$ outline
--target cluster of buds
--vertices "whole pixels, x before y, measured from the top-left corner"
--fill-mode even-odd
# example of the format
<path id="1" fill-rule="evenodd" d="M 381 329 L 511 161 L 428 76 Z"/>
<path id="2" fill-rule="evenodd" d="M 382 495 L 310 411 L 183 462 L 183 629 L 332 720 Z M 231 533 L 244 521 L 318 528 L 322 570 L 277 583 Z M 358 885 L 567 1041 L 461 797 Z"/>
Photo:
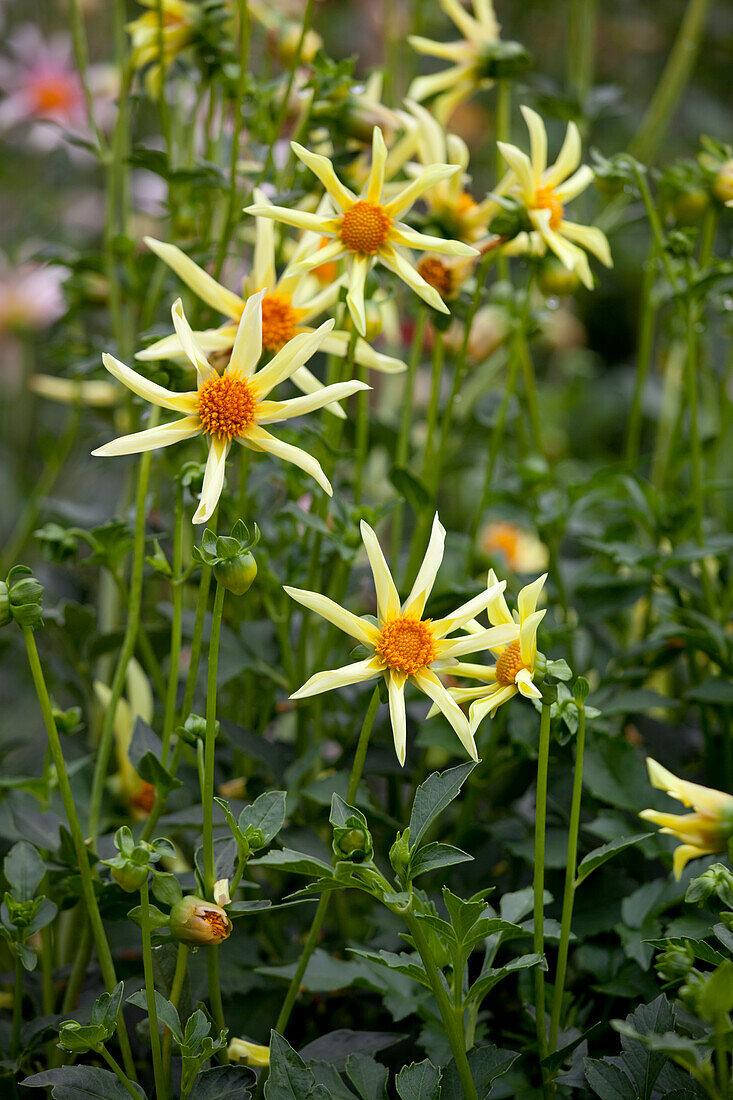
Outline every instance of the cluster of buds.
<path id="1" fill-rule="evenodd" d="M 14 621 L 20 626 L 35 629 L 42 621 L 43 586 L 33 577 L 30 568 L 20 565 L 11 569 L 4 581 L 0 581 L 0 627 Z"/>
<path id="2" fill-rule="evenodd" d="M 217 536 L 208 529 L 203 534 L 201 547 L 194 547 L 193 555 L 195 559 L 212 568 L 215 581 L 234 595 L 244 595 L 252 584 L 257 574 L 257 563 L 251 551 L 260 539 L 260 531 L 255 523 L 252 536 L 243 521 L 238 520 L 234 526 L 230 536 Z"/>
<path id="3" fill-rule="evenodd" d="M 136 843 L 129 826 L 123 826 L 115 832 L 114 841 L 118 854 L 111 859 L 102 862 L 111 869 L 112 878 L 126 892 L 133 893 L 141 889 L 147 881 L 151 866 L 165 856 L 171 857 L 175 856 L 175 849 L 171 843 L 163 837 L 148 843 L 141 840 Z"/>

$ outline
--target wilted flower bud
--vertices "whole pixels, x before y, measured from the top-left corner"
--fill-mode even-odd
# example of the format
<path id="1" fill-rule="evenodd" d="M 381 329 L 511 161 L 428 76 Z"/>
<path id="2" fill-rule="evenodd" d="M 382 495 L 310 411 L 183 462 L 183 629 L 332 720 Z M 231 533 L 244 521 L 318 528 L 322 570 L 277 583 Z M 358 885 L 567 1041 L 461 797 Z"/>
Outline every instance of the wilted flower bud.
<path id="1" fill-rule="evenodd" d="M 695 955 L 690 945 L 686 943 L 682 945 L 675 945 L 671 944 L 658 955 L 655 961 L 655 967 L 662 980 L 669 982 L 676 982 L 687 978 L 694 964 Z"/>
<path id="2" fill-rule="evenodd" d="M 232 924 L 223 908 L 194 895 L 188 895 L 174 904 L 170 912 L 170 929 L 174 937 L 181 942 L 195 946 L 206 946 L 219 944 L 231 934 Z"/>

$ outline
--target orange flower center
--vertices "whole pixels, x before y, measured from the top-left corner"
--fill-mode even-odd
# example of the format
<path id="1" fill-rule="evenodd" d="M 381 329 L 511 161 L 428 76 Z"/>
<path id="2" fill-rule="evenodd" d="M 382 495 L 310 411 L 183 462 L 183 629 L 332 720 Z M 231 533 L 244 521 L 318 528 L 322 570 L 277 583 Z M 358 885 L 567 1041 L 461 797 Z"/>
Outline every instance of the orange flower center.
<path id="1" fill-rule="evenodd" d="M 221 940 L 225 939 L 229 936 L 231 929 L 231 924 L 224 915 L 213 909 L 206 909 L 201 915 L 202 918 L 210 928 L 213 935 Z"/>
<path id="2" fill-rule="evenodd" d="M 386 213 L 381 205 L 360 200 L 348 211 L 342 217 L 340 236 L 344 244 L 355 252 L 373 256 L 387 240 L 392 223 L 392 219 Z"/>
<path id="3" fill-rule="evenodd" d="M 504 649 L 496 661 L 496 678 L 498 683 L 504 686 L 514 685 L 516 676 L 525 666 L 521 657 L 520 644 L 518 641 L 511 644 Z"/>
<path id="4" fill-rule="evenodd" d="M 198 393 L 198 412 L 203 428 L 206 433 L 231 439 L 242 434 L 255 422 L 258 399 L 247 381 L 227 374 L 212 378 L 203 385 Z"/>
<path id="5" fill-rule="evenodd" d="M 470 212 L 477 205 L 472 195 L 467 191 L 462 191 L 455 204 L 455 212 L 460 217 Z"/>
<path id="6" fill-rule="evenodd" d="M 496 551 L 501 553 L 510 569 L 516 570 L 520 535 L 519 530 L 512 523 L 497 523 L 491 525 L 484 535 L 483 546 L 486 553 L 490 554 Z"/>
<path id="7" fill-rule="evenodd" d="M 61 75 L 40 77 L 33 85 L 32 92 L 34 107 L 38 114 L 61 113 L 70 114 L 76 106 L 78 99 L 77 88 L 73 81 Z"/>
<path id="8" fill-rule="evenodd" d="M 419 263 L 417 269 L 422 278 L 431 286 L 435 288 L 443 298 L 448 297 L 453 287 L 453 279 L 451 269 L 439 258 L 435 256 L 426 256 Z"/>
<path id="9" fill-rule="evenodd" d="M 267 293 L 262 302 L 262 342 L 265 349 L 274 353 L 280 350 L 295 334 L 300 312 L 292 307 L 290 295 L 277 292 Z"/>
<path id="10" fill-rule="evenodd" d="M 536 189 L 533 209 L 545 209 L 550 211 L 550 218 L 549 225 L 551 229 L 556 230 L 560 225 L 562 221 L 564 213 L 564 209 L 562 204 L 555 194 L 553 189 L 548 186 L 541 186 Z"/>
<path id="11" fill-rule="evenodd" d="M 328 285 L 336 280 L 338 272 L 338 265 L 337 261 L 326 261 L 326 262 L 312 269 L 311 274 L 318 279 L 321 284 Z M 331 238 L 325 236 L 320 239 L 319 250 L 332 242 Z"/>
<path id="12" fill-rule="evenodd" d="M 410 617 L 400 616 L 383 624 L 376 647 L 377 653 L 392 669 L 412 676 L 430 664 L 437 657 L 437 649 L 430 621 L 423 621 Z"/>

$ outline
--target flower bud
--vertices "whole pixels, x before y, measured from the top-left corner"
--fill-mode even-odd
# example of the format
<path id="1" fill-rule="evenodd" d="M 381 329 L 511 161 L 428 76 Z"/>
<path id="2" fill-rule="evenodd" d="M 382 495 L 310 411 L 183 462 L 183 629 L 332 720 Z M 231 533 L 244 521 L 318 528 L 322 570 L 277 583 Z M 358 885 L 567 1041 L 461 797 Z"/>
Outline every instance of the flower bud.
<path id="1" fill-rule="evenodd" d="M 232 924 L 223 908 L 194 895 L 188 895 L 174 904 L 170 912 L 170 928 L 174 937 L 181 942 L 195 946 L 206 946 L 219 944 L 231 934 Z"/>
<path id="2" fill-rule="evenodd" d="M 143 865 L 137 864 L 131 861 L 127 861 L 123 866 L 112 866 L 111 871 L 112 878 L 125 892 L 132 893 L 137 892 L 144 884 L 147 880 L 149 872 L 147 864 Z"/>
<path id="3" fill-rule="evenodd" d="M 655 961 L 655 967 L 662 980 L 669 982 L 676 982 L 687 978 L 694 964 L 695 955 L 690 945 L 686 943 L 682 945 L 675 945 L 671 944 L 658 955 Z"/>
<path id="4" fill-rule="evenodd" d="M 402 833 L 399 833 L 389 852 L 389 857 L 391 865 L 396 874 L 401 876 L 408 867 L 410 860 L 410 851 L 409 846 L 410 830 L 408 826 Z"/>
<path id="5" fill-rule="evenodd" d="M 580 284 L 579 278 L 575 271 L 566 267 L 557 260 L 547 260 L 541 267 L 539 278 L 539 286 L 544 295 L 550 297 L 561 297 L 572 295 L 578 288 Z"/>
<path id="6" fill-rule="evenodd" d="M 733 201 L 733 160 L 729 160 L 722 165 L 718 171 L 713 183 L 713 191 L 715 195 L 721 202 L 726 203 Z"/>
<path id="7" fill-rule="evenodd" d="M 10 609 L 10 603 L 8 586 L 5 581 L 0 581 L 0 627 L 7 625 L 11 621 L 12 617 Z"/>
<path id="8" fill-rule="evenodd" d="M 347 826 L 334 828 L 333 846 L 333 852 L 338 859 L 360 864 L 368 862 L 373 858 L 373 845 L 371 836 L 368 830 L 353 817 Z"/>

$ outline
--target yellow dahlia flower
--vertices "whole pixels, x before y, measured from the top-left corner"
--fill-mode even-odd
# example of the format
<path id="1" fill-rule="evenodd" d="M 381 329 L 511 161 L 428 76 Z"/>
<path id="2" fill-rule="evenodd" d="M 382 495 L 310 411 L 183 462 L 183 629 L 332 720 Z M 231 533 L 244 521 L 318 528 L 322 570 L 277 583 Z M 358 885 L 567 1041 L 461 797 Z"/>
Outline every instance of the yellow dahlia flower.
<path id="1" fill-rule="evenodd" d="M 311 323 L 334 306 L 346 277 L 331 279 L 323 289 L 316 279 L 294 270 L 300 259 L 312 253 L 320 240 L 312 234 L 305 234 L 279 278 L 276 273 L 274 223 L 267 218 L 257 218 L 252 273 L 244 280 L 243 293 L 246 297 L 267 287 L 262 303 L 262 347 L 268 353 L 278 353 L 295 335 L 315 332 Z M 147 244 L 181 279 L 198 297 L 227 318 L 220 328 L 194 332 L 198 344 L 207 355 L 227 353 L 231 350 L 246 299 L 224 287 L 176 246 L 145 237 Z M 355 363 L 385 373 L 399 373 L 407 368 L 402 361 L 376 351 L 360 337 L 355 348 Z M 158 341 L 135 356 L 142 361 L 151 361 L 184 355 L 184 350 L 177 335 L 173 334 Z M 325 336 L 319 348 L 325 353 L 345 357 L 350 337 L 348 331 L 334 330 Z M 315 393 L 323 388 L 321 382 L 304 365 L 293 374 L 292 381 L 303 393 Z M 268 204 L 267 196 L 261 190 L 254 190 L 257 202 Z M 346 416 L 338 405 L 326 406 L 341 417 Z"/>
<path id="2" fill-rule="evenodd" d="M 163 20 L 162 36 L 164 56 L 160 57 L 160 29 L 158 0 L 138 0 L 145 7 L 151 9 L 127 24 L 132 46 L 130 59 L 133 69 L 142 69 L 150 65 L 145 81 L 149 94 L 155 94 L 159 89 L 164 72 L 172 63 L 193 41 L 195 27 L 200 17 L 198 6 L 186 0 L 162 0 Z"/>
<path id="3" fill-rule="evenodd" d="M 312 231 L 333 241 L 295 264 L 294 271 L 307 271 L 322 264 L 346 257 L 348 265 L 348 286 L 347 303 L 356 328 L 363 337 L 366 331 L 364 288 L 366 277 L 373 264 L 378 261 L 400 278 L 433 308 L 445 313 L 449 311 L 437 291 L 422 278 L 410 261 L 408 249 L 428 250 L 448 255 L 473 256 L 477 251 L 465 244 L 419 233 L 397 219 L 437 183 L 459 171 L 459 165 L 434 164 L 426 168 L 397 194 L 385 202 L 384 186 L 387 149 L 380 128 L 373 130 L 372 165 L 367 181 L 359 197 L 339 180 L 329 158 L 310 152 L 293 141 L 292 148 L 301 161 L 318 177 L 339 211 L 337 215 L 308 213 L 300 210 L 259 203 L 246 208 L 246 212 Z"/>
<path id="4" fill-rule="evenodd" d="M 575 271 L 586 287 L 593 289 L 593 279 L 584 249 L 592 253 L 608 268 L 613 264 L 606 235 L 597 227 L 580 225 L 565 218 L 565 205 L 586 189 L 593 179 L 593 170 L 588 166 L 579 167 L 581 158 L 581 140 L 577 126 L 572 121 L 568 125 L 565 139 L 555 163 L 547 167 L 547 132 L 542 118 L 529 107 L 522 106 L 521 110 L 530 134 L 530 156 L 512 144 L 497 142 L 500 151 L 512 171 L 497 186 L 495 193 L 499 195 L 509 194 L 520 200 L 534 229 L 528 235 L 527 245 L 535 254 L 548 248 L 555 253 L 566 268 Z"/>
<path id="5" fill-rule="evenodd" d="M 676 880 L 680 878 L 682 871 L 689 860 L 705 855 L 728 851 L 728 842 L 733 832 L 733 796 L 701 785 L 680 779 L 652 758 L 646 760 L 650 782 L 653 787 L 664 791 L 671 797 L 694 809 L 694 813 L 682 815 L 657 811 L 650 809 L 642 811 L 639 815 L 642 819 L 662 827 L 660 832 L 678 837 L 682 842 L 673 853 L 673 869 Z"/>
<path id="6" fill-rule="evenodd" d="M 302 333 L 288 342 L 263 369 L 256 371 L 262 350 L 262 301 L 267 290 L 261 290 L 246 301 L 229 360 L 221 375 L 209 363 L 184 315 L 180 299 L 171 307 L 174 326 L 184 352 L 197 373 L 197 390 L 179 394 L 151 382 L 107 353 L 102 356 L 106 369 L 135 393 L 157 406 L 184 414 L 182 419 L 113 440 L 91 453 L 101 456 L 130 454 L 166 446 L 203 434 L 209 449 L 200 503 L 192 522 L 205 523 L 215 510 L 223 487 L 226 459 L 233 440 L 254 451 L 270 453 L 297 466 L 313 477 L 330 496 L 333 490 L 319 463 L 306 452 L 271 435 L 263 426 L 302 415 L 369 386 L 355 379 L 322 388 L 318 393 L 284 401 L 266 400 L 275 385 L 289 378 L 318 350 L 333 327 L 332 319 L 312 333 Z"/>
<path id="7" fill-rule="evenodd" d="M 459 663 L 450 669 L 451 675 L 482 681 L 482 686 L 474 688 L 451 688 L 451 694 L 458 703 L 471 701 L 470 726 L 473 735 L 487 713 L 493 715 L 499 706 L 519 693 L 528 698 L 541 698 L 541 693 L 534 683 L 537 648 L 536 636 L 539 625 L 546 613 L 546 609 L 536 610 L 537 601 L 548 574 L 544 574 L 519 592 L 516 613 L 512 616 L 501 588 L 487 605 L 488 620 L 497 628 L 514 623 L 518 636 L 489 647 L 496 658 L 494 665 Z M 483 632 L 484 628 L 475 620 L 466 623 L 466 629 L 473 633 Z M 497 579 L 494 570 L 489 569 L 487 584 L 492 591 Z"/>
<path id="8" fill-rule="evenodd" d="M 485 76 L 486 50 L 499 40 L 499 27 L 491 0 L 471 0 L 472 14 L 463 7 L 459 0 L 440 0 L 440 6 L 464 37 L 458 41 L 447 43 L 435 41 L 419 36 L 408 36 L 408 42 L 418 53 L 454 62 L 452 66 L 437 73 L 418 77 L 412 83 L 408 91 L 408 98 L 420 101 L 436 96 L 433 108 L 441 122 L 445 122 L 458 103 L 468 98 L 478 89 L 491 87 L 492 81 Z"/>
<path id="9" fill-rule="evenodd" d="M 369 651 L 368 658 L 334 670 L 316 673 L 290 698 L 299 699 L 351 684 L 363 683 L 383 675 L 388 689 L 390 715 L 396 752 L 400 764 L 404 766 L 406 754 L 406 719 L 404 690 L 408 680 L 418 687 L 447 718 L 461 742 L 474 760 L 478 759 L 475 742 L 466 717 L 446 689 L 437 673 L 452 667 L 459 656 L 515 642 L 520 629 L 512 622 L 452 639 L 447 636 L 459 629 L 500 595 L 506 583 L 494 580 L 491 586 L 460 607 L 451 615 L 438 620 L 423 619 L 423 613 L 443 558 L 445 532 L 436 514 L 426 554 L 410 593 L 402 604 L 375 532 L 362 520 L 361 533 L 375 585 L 377 605 L 377 624 L 353 614 L 321 594 L 285 586 L 285 590 L 292 598 L 337 626 Z"/>

